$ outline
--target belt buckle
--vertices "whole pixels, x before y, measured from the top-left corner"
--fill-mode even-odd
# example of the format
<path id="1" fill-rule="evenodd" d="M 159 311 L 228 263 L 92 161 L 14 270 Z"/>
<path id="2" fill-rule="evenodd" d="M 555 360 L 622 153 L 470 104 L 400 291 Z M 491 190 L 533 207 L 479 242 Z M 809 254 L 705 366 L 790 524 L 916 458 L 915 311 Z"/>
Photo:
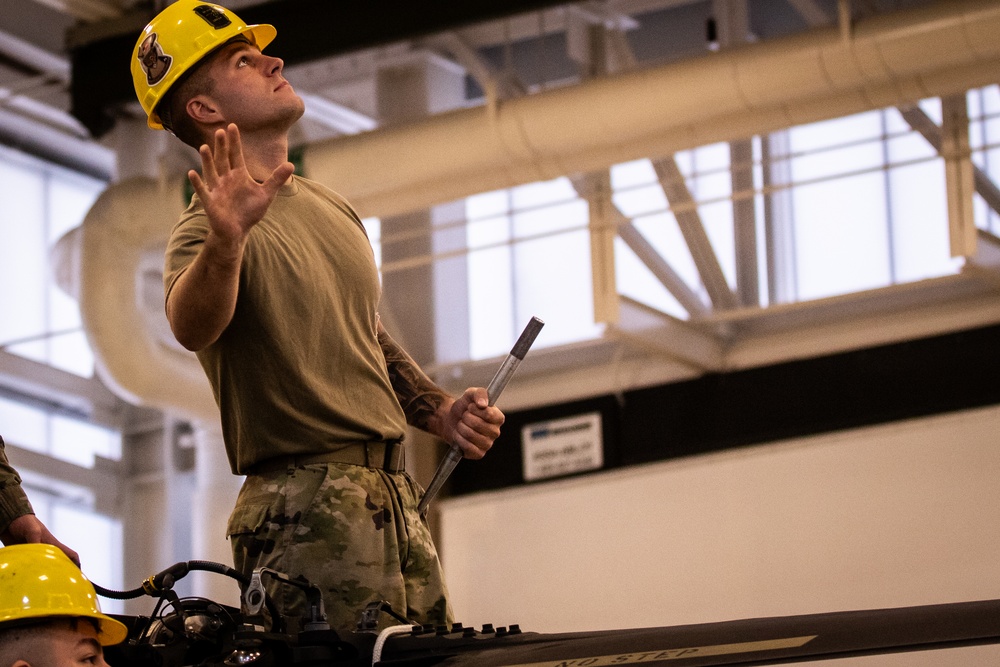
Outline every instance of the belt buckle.
<path id="1" fill-rule="evenodd" d="M 404 468 L 404 453 L 401 440 L 384 441 L 383 468 L 387 471 L 393 473 L 401 472 Z"/>
<path id="2" fill-rule="evenodd" d="M 384 442 L 375 440 L 363 442 L 364 454 L 364 466 L 371 469 L 385 469 L 386 450 Z"/>

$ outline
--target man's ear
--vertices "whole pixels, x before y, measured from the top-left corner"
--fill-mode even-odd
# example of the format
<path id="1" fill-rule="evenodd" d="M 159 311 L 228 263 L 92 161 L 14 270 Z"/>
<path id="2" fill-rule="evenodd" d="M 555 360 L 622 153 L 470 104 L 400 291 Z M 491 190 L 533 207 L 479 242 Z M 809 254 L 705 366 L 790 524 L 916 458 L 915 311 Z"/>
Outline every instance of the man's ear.
<path id="1" fill-rule="evenodd" d="M 207 124 L 212 124 L 222 120 L 221 115 L 216 105 L 212 99 L 205 95 L 197 95 L 188 100 L 185 109 L 192 119 L 200 123 Z"/>
<path id="2" fill-rule="evenodd" d="M 22 660 L 17 660 L 9 667 L 32 667 L 31 664 L 26 661 Z"/>

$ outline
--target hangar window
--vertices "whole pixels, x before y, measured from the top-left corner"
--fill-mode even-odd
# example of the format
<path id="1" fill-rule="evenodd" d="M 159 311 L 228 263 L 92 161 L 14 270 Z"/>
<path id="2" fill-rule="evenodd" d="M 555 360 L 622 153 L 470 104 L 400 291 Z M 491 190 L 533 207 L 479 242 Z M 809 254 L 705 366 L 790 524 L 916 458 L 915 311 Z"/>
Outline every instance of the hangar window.
<path id="1" fill-rule="evenodd" d="M 106 183 L 51 164 L 0 145 L 0 198 L 4 203 L 0 226 L 0 353 L 12 359 L 23 358 L 59 369 L 54 375 L 93 377 L 94 359 L 83 332 L 77 301 L 58 284 L 54 256 L 59 238 L 80 224 Z M 23 486 L 37 515 L 58 538 L 80 553 L 86 575 L 103 586 L 119 590 L 122 578 L 121 522 L 114 516 L 117 464 L 95 465 L 98 458 L 116 461 L 121 459 L 121 433 L 94 423 L 64 407 L 57 407 L 46 399 L 4 389 L 0 402 L 0 432 L 6 443 L 7 454 L 23 479 Z M 105 611 L 122 611 L 120 602 L 103 602 Z"/>
<path id="2" fill-rule="evenodd" d="M 20 401 L 0 397 L 0 424 L 7 454 L 22 478 L 22 485 L 39 519 L 62 541 L 80 554 L 85 573 L 94 581 L 107 588 L 120 590 L 123 575 L 121 522 L 114 514 L 119 489 L 117 461 L 121 459 L 121 437 L 119 432 L 67 415 Z M 121 603 L 111 601 L 110 606 L 102 602 L 106 612 L 120 609 Z"/>
<path id="3" fill-rule="evenodd" d="M 0 423 L 3 429 L 1 434 L 8 443 L 14 443 L 23 448 L 83 467 L 94 468 L 95 458 L 99 457 L 117 461 L 121 459 L 121 436 L 119 432 L 74 417 L 56 413 L 21 401 L 0 398 Z"/>
<path id="4" fill-rule="evenodd" d="M 708 250 L 730 290 L 737 290 L 737 233 L 740 225 L 753 225 L 758 299 L 749 306 L 808 301 L 951 275 L 960 271 L 964 260 L 950 256 L 944 162 L 934 145 L 914 124 L 915 113 L 941 128 L 941 101 L 931 98 L 913 108 L 889 108 L 798 126 L 743 142 L 745 157 L 733 158 L 736 144 L 713 144 L 656 160 L 642 159 L 611 167 L 612 202 L 626 223 L 634 227 L 695 296 L 711 309 L 711 302 L 693 253 Z M 588 208 L 568 177 L 477 195 L 466 200 L 470 296 L 491 290 L 490 303 L 470 297 L 471 359 L 505 353 L 519 331 L 518 324 L 535 314 L 562 328 L 547 332 L 540 345 L 562 344 L 600 335 L 600 327 L 594 324 Z M 618 235 L 615 241 L 615 271 L 618 293 L 681 319 L 692 318 L 678 299 Z M 996 180 L 1000 172 L 1000 87 L 994 86 L 968 92 L 970 140 L 975 167 Z M 693 251 L 678 222 L 678 215 L 694 211 L 709 244 Z M 979 194 L 975 198 L 976 226 L 995 233 L 1000 227 L 1000 215 Z M 686 194 L 669 202 L 664 188 L 664 159 L 683 177 Z M 736 191 L 734 173 L 742 169 L 747 175 L 745 190 Z M 739 201 L 750 203 L 741 217 L 734 212 Z"/>
<path id="5" fill-rule="evenodd" d="M 1000 86 L 993 86 L 969 91 L 967 96 L 970 121 L 970 142 L 973 163 L 987 175 L 994 184 L 1000 182 Z M 977 227 L 988 231 L 996 235 L 1000 233 L 1000 214 L 990 206 L 982 196 L 977 196 L 974 201 Z"/>
<path id="6" fill-rule="evenodd" d="M 2 223 L 0 227 L 0 350 L 53 366 L 84 377 L 92 377 L 94 365 L 93 356 L 83 332 L 77 301 L 58 286 L 52 254 L 57 241 L 68 231 L 78 226 L 106 184 L 102 181 L 42 161 L 0 145 L 0 198 L 4 203 Z"/>
<path id="7" fill-rule="evenodd" d="M 535 314 L 546 320 L 545 345 L 564 344 L 595 336 L 598 330 L 594 326 L 586 203 L 578 197 L 568 178 L 560 178 L 470 197 L 466 202 L 467 226 L 471 358 L 480 359 L 505 353 L 526 322 Z"/>

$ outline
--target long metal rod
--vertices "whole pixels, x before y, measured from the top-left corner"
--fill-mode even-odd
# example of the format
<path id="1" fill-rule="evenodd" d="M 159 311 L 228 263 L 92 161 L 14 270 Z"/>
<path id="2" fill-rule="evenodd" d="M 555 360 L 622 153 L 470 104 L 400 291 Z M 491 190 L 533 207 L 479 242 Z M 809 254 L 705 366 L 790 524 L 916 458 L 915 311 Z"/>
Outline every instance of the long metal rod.
<path id="1" fill-rule="evenodd" d="M 487 388 L 489 405 L 493 406 L 507 384 L 516 369 L 527 353 L 544 324 L 538 317 L 532 317 L 491 381 Z M 425 514 L 429 504 L 437 494 L 458 463 L 463 457 L 462 449 L 456 444 L 452 444 L 446 455 L 439 465 L 417 508 L 421 515 Z"/>

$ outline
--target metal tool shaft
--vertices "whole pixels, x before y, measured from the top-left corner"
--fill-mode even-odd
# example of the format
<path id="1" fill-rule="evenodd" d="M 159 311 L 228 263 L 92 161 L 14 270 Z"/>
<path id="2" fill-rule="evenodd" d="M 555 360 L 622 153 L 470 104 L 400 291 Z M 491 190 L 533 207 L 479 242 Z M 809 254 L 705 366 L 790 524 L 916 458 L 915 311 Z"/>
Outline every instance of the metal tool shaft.
<path id="1" fill-rule="evenodd" d="M 532 317 L 487 387 L 489 405 L 493 406 L 507 384 L 520 363 L 524 358 L 544 324 L 538 317 Z M 437 494 L 458 463 L 463 457 L 462 449 L 456 444 L 452 444 L 444 458 L 441 462 L 417 507 L 421 515 L 425 514 L 429 504 Z"/>

